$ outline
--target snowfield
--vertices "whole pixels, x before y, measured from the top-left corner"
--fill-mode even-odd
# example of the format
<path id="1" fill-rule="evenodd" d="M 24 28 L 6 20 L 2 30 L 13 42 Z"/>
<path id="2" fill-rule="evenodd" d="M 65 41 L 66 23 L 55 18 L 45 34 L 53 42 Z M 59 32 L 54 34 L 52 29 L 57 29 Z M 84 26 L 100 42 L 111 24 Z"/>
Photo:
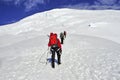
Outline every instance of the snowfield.
<path id="1" fill-rule="evenodd" d="M 0 80 L 53 80 L 51 79 L 58 80 L 120 80 L 120 26 L 120 11 L 114 10 L 97 10 L 93 11 L 91 10 L 84 10 L 64 9 L 55 9 L 53 10 L 35 14 L 24 19 L 16 23 L 3 26 L 0 26 Z M 54 32 L 58 33 L 58 37 L 60 32 L 64 31 L 65 29 L 67 32 L 67 36 L 63 45 L 62 61 L 62 65 L 55 65 L 55 69 L 51 68 L 51 65 L 49 60 L 46 65 L 46 59 L 50 59 L 51 55 L 47 49 L 47 44 L 49 39 L 47 36 L 50 32 Z"/>

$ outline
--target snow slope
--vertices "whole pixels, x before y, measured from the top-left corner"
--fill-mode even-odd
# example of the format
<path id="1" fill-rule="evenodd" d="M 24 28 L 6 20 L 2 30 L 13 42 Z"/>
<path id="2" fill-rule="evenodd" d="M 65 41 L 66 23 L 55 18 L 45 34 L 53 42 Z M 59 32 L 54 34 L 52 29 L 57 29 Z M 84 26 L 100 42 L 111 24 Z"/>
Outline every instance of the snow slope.
<path id="1" fill-rule="evenodd" d="M 8 25 L 2 26 L 0 28 L 0 80 L 53 80 L 51 79 L 58 80 L 119 80 L 120 78 L 120 34 L 119 30 L 120 20 L 119 11 L 112 10 L 108 11 L 107 10 L 99 11 L 76 10 L 73 9 L 54 9 L 56 10 L 47 11 L 42 13 L 38 13 L 34 15 L 28 17 L 16 23 Z M 55 69 L 52 69 L 49 61 L 46 65 L 46 58 L 50 59 L 50 55 L 49 53 L 48 58 L 46 54 L 50 52 L 47 49 L 48 38 L 47 36 L 51 31 L 59 33 L 65 30 L 68 32 L 67 37 L 65 40 L 65 44 L 63 46 L 62 63 L 59 67 L 56 63 L 56 65 Z"/>

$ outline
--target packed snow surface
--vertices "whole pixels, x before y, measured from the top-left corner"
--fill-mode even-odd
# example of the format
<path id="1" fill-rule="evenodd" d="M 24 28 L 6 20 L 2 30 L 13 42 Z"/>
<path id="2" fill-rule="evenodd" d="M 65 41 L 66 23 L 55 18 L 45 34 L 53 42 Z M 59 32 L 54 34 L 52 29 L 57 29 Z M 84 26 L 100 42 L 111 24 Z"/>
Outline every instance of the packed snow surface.
<path id="1" fill-rule="evenodd" d="M 120 80 L 120 26 L 120 11 L 114 10 L 98 10 L 94 11 L 90 10 L 84 10 L 64 9 L 53 9 L 55 10 L 47 11 L 42 13 L 38 13 L 28 17 L 16 23 L 3 26 L 0 26 L 0 80 Z M 57 63 L 55 63 L 55 69 L 51 68 L 51 64 L 50 61 L 46 61 L 46 59 L 50 59 L 51 58 L 51 54 L 49 54 L 49 51 L 47 45 L 49 39 L 47 35 L 49 35 L 50 32 L 54 32 L 58 33 L 58 38 L 61 31 L 62 33 L 64 30 L 67 31 L 67 38 L 66 36 L 63 46 L 62 44 L 63 51 L 62 56 L 61 65 L 57 65 Z M 56 59 L 57 61 L 57 56 Z"/>

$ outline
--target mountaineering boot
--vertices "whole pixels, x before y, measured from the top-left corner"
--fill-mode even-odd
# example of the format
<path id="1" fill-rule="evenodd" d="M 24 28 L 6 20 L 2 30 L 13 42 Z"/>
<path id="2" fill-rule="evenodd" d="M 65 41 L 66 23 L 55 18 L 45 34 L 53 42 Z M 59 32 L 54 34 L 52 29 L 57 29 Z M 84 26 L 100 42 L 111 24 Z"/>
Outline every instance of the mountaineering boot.
<path id="1" fill-rule="evenodd" d="M 52 61 L 52 68 L 55 68 L 55 65 Z"/>

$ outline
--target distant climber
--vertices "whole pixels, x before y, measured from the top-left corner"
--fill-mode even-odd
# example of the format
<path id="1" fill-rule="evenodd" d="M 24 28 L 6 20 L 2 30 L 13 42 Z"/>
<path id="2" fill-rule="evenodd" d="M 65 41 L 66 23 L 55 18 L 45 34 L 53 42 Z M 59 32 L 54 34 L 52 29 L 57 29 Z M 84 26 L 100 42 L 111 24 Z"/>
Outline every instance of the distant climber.
<path id="1" fill-rule="evenodd" d="M 65 30 L 64 32 L 64 36 L 66 39 L 66 34 L 67 34 Z"/>
<path id="2" fill-rule="evenodd" d="M 65 43 L 64 42 L 64 33 L 62 31 L 60 34 L 61 44 Z"/>

